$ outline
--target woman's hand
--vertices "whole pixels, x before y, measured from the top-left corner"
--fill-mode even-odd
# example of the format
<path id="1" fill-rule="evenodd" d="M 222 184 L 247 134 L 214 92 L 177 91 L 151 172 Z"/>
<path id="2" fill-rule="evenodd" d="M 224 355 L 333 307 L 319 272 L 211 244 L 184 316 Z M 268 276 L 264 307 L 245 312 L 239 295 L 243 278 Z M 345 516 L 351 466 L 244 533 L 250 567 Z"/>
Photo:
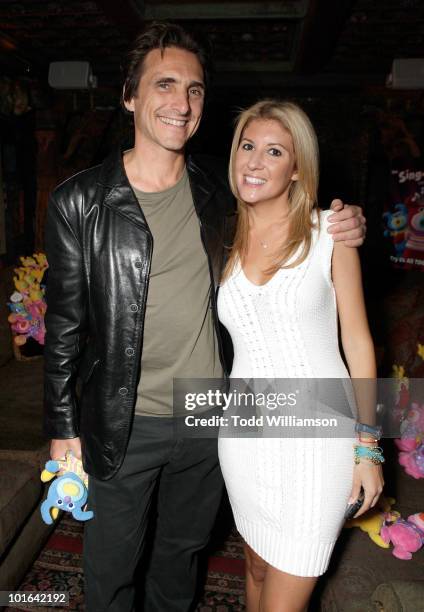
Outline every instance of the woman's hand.
<path id="1" fill-rule="evenodd" d="M 369 461 L 361 460 L 359 464 L 354 465 L 353 483 L 351 495 L 348 504 L 354 503 L 358 497 L 362 484 L 365 494 L 364 501 L 361 507 L 353 517 L 356 518 L 362 515 L 370 508 L 374 507 L 378 500 L 383 490 L 384 482 L 382 468 L 381 464 L 376 465 Z"/>

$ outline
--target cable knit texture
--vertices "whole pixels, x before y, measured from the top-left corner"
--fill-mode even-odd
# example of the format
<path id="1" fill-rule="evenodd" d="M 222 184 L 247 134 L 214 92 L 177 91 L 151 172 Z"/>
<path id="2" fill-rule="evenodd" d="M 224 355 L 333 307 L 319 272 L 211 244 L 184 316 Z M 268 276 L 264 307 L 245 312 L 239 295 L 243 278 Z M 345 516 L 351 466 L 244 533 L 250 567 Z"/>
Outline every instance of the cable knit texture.
<path id="1" fill-rule="evenodd" d="M 300 576 L 318 576 L 326 571 L 334 545 L 343 524 L 343 516 L 351 490 L 353 470 L 353 438 L 222 438 L 218 441 L 221 465 L 238 530 L 252 549 L 271 565 L 283 571 Z M 220 289 L 218 299 L 219 317 L 230 333 L 235 347 L 232 378 L 345 378 L 349 376 L 339 352 L 336 299 L 331 277 L 332 237 L 327 233 L 329 211 L 320 212 L 321 230 L 314 228 L 311 251 L 305 261 L 295 268 L 281 269 L 263 286 L 258 286 L 249 281 L 239 265 Z"/>

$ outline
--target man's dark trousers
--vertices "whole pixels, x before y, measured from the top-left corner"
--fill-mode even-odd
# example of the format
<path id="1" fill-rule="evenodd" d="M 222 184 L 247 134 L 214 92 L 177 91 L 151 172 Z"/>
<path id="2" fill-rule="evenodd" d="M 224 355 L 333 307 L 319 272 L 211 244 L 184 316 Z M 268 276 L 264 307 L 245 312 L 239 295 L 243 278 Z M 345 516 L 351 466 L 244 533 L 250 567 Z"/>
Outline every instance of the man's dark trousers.
<path id="1" fill-rule="evenodd" d="M 134 574 L 145 543 L 149 511 L 154 491 L 158 485 L 156 532 L 145 585 L 144 612 L 186 612 L 191 611 L 197 585 L 198 552 L 207 544 L 222 496 L 223 482 L 218 460 L 216 439 L 179 439 L 174 436 L 173 419 L 169 418 L 136 416 L 124 462 L 117 474 L 107 482 L 89 478 L 89 508 L 94 511 L 95 518 L 85 524 L 84 548 L 85 599 L 87 612 L 129 612 L 134 609 Z"/>

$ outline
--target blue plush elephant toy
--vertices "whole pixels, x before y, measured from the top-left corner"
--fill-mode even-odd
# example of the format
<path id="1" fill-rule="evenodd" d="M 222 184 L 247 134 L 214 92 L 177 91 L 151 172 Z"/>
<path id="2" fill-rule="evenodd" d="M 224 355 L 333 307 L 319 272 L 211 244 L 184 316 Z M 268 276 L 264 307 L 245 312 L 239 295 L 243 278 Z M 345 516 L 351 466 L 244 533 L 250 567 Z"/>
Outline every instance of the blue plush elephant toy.
<path id="1" fill-rule="evenodd" d="M 60 510 L 71 513 L 74 518 L 81 521 L 86 521 L 94 517 L 93 511 L 84 511 L 83 508 L 87 501 L 88 492 L 87 488 L 88 480 L 85 473 L 81 472 L 82 468 L 78 470 L 74 468 L 75 464 L 78 460 L 72 456 L 72 453 L 67 453 L 64 460 L 50 460 L 46 462 L 45 467 L 41 475 L 41 481 L 46 482 L 57 476 L 56 480 L 52 482 L 48 490 L 47 498 L 41 505 L 40 509 L 43 521 L 47 524 L 52 524 L 54 519 L 56 519 Z"/>

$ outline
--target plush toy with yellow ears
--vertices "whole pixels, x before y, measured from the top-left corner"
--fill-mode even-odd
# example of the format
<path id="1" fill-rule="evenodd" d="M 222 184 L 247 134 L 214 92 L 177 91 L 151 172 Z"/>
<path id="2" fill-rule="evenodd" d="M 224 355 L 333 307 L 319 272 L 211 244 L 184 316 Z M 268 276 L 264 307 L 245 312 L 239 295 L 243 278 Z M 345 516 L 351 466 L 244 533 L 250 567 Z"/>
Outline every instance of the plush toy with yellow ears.
<path id="1" fill-rule="evenodd" d="M 70 512 L 76 520 L 86 521 L 94 517 L 93 511 L 84 511 L 83 508 L 86 504 L 88 493 L 88 476 L 84 471 L 80 460 L 73 456 L 72 451 L 67 451 L 64 459 L 52 460 L 47 461 L 41 475 L 41 481 L 47 482 L 57 477 L 51 484 L 48 490 L 47 498 L 41 505 L 40 511 L 43 519 L 46 524 L 52 524 L 57 517 L 60 510 Z"/>
<path id="2" fill-rule="evenodd" d="M 381 497 L 378 503 L 378 507 L 375 507 L 367 511 L 364 515 L 350 520 L 345 523 L 345 527 L 349 528 L 358 526 L 362 531 L 366 532 L 374 543 L 383 548 L 389 548 L 389 544 L 384 541 L 380 535 L 380 532 L 385 519 L 385 513 L 390 511 L 391 507 L 395 502 L 395 498 L 385 497 Z"/>

